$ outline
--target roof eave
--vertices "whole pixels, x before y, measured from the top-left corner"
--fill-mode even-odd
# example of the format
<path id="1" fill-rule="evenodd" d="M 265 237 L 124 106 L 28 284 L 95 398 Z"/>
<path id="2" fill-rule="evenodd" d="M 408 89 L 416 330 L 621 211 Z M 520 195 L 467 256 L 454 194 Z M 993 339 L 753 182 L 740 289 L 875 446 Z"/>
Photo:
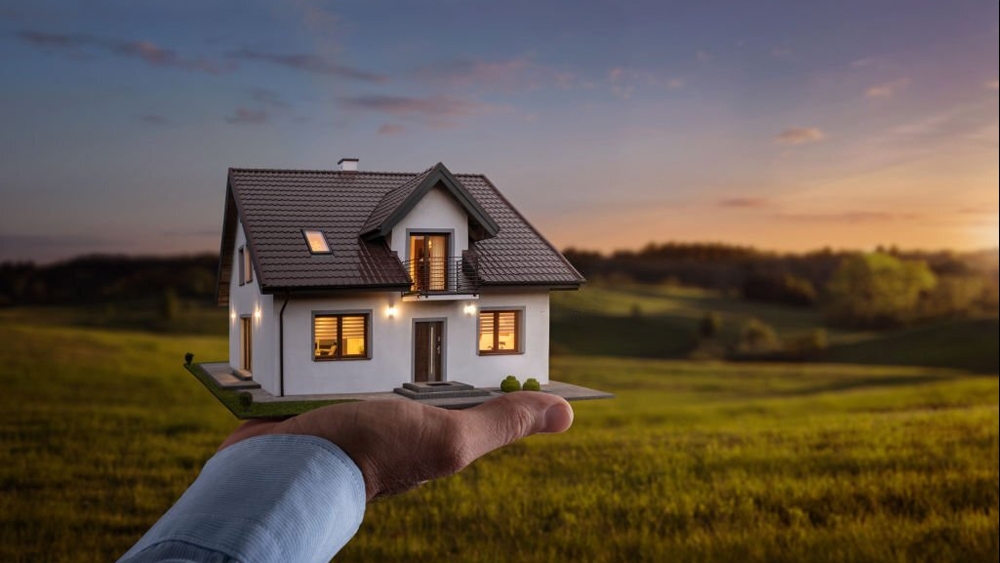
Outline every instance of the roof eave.
<path id="1" fill-rule="evenodd" d="M 261 293 L 266 294 L 274 294 L 281 293 L 298 294 L 321 293 L 348 291 L 356 291 L 360 292 L 371 291 L 408 291 L 412 285 L 408 282 L 404 283 L 380 284 L 356 285 L 328 285 L 306 286 L 261 286 Z"/>

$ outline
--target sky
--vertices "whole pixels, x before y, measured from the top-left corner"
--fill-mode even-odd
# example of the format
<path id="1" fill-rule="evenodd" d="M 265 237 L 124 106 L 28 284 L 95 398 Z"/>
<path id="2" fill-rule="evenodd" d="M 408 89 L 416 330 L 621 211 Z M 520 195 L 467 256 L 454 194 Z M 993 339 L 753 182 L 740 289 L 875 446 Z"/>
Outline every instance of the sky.
<path id="1" fill-rule="evenodd" d="M 785 251 L 894 245 L 909 249 L 977 249 L 998 246 L 998 55 L 1000 8 L 993 0 L 601 2 L 486 2 L 150 1 L 0 1 L 0 259 L 46 262 L 89 253 L 165 254 L 218 251 L 228 167 L 335 169 L 340 157 L 358 157 L 360 170 L 419 172 L 441 161 L 455 173 L 484 173 L 554 245 L 607 251 L 666 241 L 731 243 Z"/>

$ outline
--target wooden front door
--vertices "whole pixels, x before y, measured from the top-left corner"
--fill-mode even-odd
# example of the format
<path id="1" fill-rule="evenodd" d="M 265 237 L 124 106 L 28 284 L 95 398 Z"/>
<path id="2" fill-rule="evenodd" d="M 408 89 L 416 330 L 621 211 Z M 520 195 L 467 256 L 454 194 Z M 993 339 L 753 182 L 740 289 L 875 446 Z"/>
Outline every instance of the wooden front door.
<path id="1" fill-rule="evenodd" d="M 240 317 L 240 369 L 252 374 L 252 321 L 251 317 Z"/>
<path id="2" fill-rule="evenodd" d="M 444 380 L 442 367 L 444 321 L 416 321 L 414 329 L 414 382 L 435 382 Z"/>

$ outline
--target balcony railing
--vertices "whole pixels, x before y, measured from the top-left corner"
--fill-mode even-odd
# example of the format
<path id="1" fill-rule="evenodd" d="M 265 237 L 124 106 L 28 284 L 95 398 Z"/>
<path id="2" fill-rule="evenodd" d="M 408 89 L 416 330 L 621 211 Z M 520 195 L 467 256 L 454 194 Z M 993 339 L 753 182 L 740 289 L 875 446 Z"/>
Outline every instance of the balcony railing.
<path id="1" fill-rule="evenodd" d="M 478 293 L 479 287 L 478 273 L 474 260 L 459 258 L 422 258 L 408 261 L 405 265 L 412 281 L 409 295 L 463 294 L 473 294 Z"/>

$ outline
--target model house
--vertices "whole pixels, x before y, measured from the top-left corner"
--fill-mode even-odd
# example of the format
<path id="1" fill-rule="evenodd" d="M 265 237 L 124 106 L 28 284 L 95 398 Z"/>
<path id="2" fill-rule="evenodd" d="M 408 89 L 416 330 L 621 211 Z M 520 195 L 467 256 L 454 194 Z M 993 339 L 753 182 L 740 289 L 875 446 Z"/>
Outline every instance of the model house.
<path id="1" fill-rule="evenodd" d="M 230 310 L 230 368 L 241 377 L 250 378 L 273 396 L 390 391 L 407 382 L 460 381 L 478 387 L 497 387 L 506 374 L 548 382 L 550 290 L 576 290 L 585 279 L 539 234 L 484 175 L 453 174 L 441 163 L 419 173 L 359 172 L 357 159 L 342 159 L 337 171 L 230 169 L 227 183 L 217 302 Z"/>

